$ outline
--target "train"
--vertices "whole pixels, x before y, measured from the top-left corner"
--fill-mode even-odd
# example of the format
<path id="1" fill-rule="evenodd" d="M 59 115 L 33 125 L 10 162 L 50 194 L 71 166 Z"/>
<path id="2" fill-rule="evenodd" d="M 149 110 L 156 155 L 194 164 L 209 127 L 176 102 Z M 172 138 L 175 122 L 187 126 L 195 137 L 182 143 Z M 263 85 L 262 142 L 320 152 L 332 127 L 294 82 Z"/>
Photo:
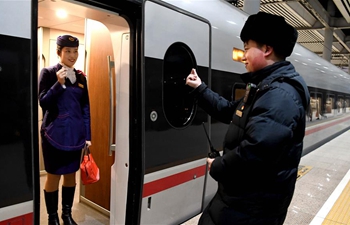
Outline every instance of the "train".
<path id="1" fill-rule="evenodd" d="M 180 224 L 201 213 L 215 193 L 217 184 L 208 174 L 206 160 L 210 145 L 206 136 L 206 131 L 213 146 L 220 151 L 227 126 L 210 117 L 196 104 L 196 100 L 190 95 L 191 89 L 185 85 L 185 80 L 192 68 L 196 68 L 198 74 L 209 87 L 226 98 L 240 99 L 244 94 L 245 86 L 239 75 L 247 71 L 239 56 L 243 51 L 243 45 L 239 36 L 248 14 L 224 0 L 203 1 L 189 0 L 121 0 L 117 1 L 101 0 L 42 0 L 38 1 L 0 1 L 0 54 L 0 75 L 1 79 L 0 100 L 1 105 L 0 114 L 1 121 L 0 136 L 0 176 L 0 224 L 39 224 L 41 187 L 39 175 L 45 173 L 42 167 L 39 129 L 42 119 L 41 110 L 38 104 L 38 74 L 42 68 L 58 62 L 55 56 L 55 38 L 61 34 L 72 34 L 80 39 L 78 67 L 87 74 L 91 107 L 92 141 L 91 151 L 100 168 L 101 180 L 93 185 L 80 186 L 80 201 L 91 206 L 110 216 L 110 224 Z M 306 120 L 312 121 L 329 119 L 349 112 L 350 96 L 350 75 L 300 45 L 296 44 L 291 56 L 287 58 L 306 81 L 312 98 L 310 109 Z M 329 126 L 306 132 L 303 156 L 350 127 L 349 119 L 345 117 L 331 125 L 334 131 L 324 132 Z M 57 9 L 64 9 L 73 20 L 51 19 Z M 319 136 L 318 140 L 309 138 L 312 134 Z"/>

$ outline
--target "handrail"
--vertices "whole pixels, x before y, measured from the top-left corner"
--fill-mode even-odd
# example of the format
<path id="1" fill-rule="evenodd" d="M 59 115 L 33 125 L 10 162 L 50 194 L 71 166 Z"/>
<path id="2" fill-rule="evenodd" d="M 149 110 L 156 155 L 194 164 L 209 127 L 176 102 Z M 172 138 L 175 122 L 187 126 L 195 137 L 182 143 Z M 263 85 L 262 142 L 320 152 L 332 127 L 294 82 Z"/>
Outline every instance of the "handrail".
<path id="1" fill-rule="evenodd" d="M 115 67 L 114 62 L 115 61 L 111 61 L 111 56 L 107 56 L 108 66 L 109 79 L 110 93 L 110 117 L 109 136 L 109 146 L 108 152 L 109 156 L 112 156 L 112 151 L 115 151 L 115 144 L 113 144 L 113 139 L 114 115 L 114 109 L 113 105 L 114 101 L 113 86 L 113 76 L 112 69 Z"/>

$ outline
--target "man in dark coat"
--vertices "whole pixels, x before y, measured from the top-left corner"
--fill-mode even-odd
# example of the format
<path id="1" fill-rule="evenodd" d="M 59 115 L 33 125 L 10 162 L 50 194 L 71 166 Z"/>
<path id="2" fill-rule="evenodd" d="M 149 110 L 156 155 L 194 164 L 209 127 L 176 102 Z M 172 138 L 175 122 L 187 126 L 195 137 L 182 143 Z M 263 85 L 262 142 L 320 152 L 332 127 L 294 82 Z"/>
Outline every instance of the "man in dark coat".
<path id="1" fill-rule="evenodd" d="M 241 32 L 241 39 L 244 44 L 245 53 L 243 59 L 248 73 L 242 75 L 242 80 L 247 83 L 246 96 L 239 101 L 228 101 L 211 90 L 202 82 L 193 68 L 185 83 L 193 88 L 200 106 L 210 115 L 221 121 L 229 123 L 229 127 L 224 140 L 224 148 L 223 155 L 214 159 L 208 158 L 207 161 L 212 178 L 218 182 L 218 191 L 201 216 L 199 224 L 262 225 L 276 225 L 283 224 L 294 192 L 297 173 L 303 147 L 303 140 L 305 132 L 305 123 L 306 109 L 309 104 L 310 98 L 307 87 L 303 79 L 295 70 L 294 66 L 289 62 L 285 60 L 291 54 L 297 39 L 297 32 L 293 27 L 286 23 L 283 17 L 261 12 L 249 17 Z"/>

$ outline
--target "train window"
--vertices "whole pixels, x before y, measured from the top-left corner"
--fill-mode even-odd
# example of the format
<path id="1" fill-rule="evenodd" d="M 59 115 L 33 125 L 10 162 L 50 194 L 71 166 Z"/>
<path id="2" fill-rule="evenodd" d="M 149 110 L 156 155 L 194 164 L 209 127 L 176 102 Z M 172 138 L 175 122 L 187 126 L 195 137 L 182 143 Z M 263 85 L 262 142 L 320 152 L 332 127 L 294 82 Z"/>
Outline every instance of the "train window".
<path id="1" fill-rule="evenodd" d="M 189 86 L 185 85 L 186 78 L 190 73 L 192 68 L 196 68 L 196 61 L 194 55 L 189 47 L 183 43 L 178 42 L 171 45 L 167 50 L 164 57 L 163 74 L 163 108 L 166 118 L 170 125 L 176 128 L 183 128 L 190 124 L 196 112 L 197 106 L 193 97 L 189 93 L 193 90 Z"/>
<path id="2" fill-rule="evenodd" d="M 346 111 L 347 109 L 350 105 L 350 96 L 346 96 L 345 105 Z"/>
<path id="3" fill-rule="evenodd" d="M 333 95 L 329 95 L 326 101 L 326 113 L 332 113 L 332 109 L 334 108 L 334 104 L 336 103 L 334 103 L 335 99 L 334 101 L 334 97 Z"/>

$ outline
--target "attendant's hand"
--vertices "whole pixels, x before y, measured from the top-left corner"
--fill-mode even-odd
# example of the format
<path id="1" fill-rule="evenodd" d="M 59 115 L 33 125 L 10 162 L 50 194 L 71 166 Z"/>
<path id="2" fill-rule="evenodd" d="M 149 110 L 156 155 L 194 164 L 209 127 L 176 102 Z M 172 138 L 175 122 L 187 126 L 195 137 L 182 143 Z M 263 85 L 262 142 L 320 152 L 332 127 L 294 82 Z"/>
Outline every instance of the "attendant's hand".
<path id="1" fill-rule="evenodd" d="M 57 72 L 56 73 L 57 79 L 60 84 L 63 85 L 65 84 L 65 79 L 67 75 L 67 69 L 64 67 L 63 67 Z"/>
<path id="2" fill-rule="evenodd" d="M 186 79 L 186 85 L 187 85 L 193 88 L 196 88 L 202 83 L 201 80 L 197 74 L 195 69 L 192 69 L 191 72 Z"/>
<path id="3" fill-rule="evenodd" d="M 86 146 L 89 147 L 92 145 L 91 141 L 86 141 Z"/>

